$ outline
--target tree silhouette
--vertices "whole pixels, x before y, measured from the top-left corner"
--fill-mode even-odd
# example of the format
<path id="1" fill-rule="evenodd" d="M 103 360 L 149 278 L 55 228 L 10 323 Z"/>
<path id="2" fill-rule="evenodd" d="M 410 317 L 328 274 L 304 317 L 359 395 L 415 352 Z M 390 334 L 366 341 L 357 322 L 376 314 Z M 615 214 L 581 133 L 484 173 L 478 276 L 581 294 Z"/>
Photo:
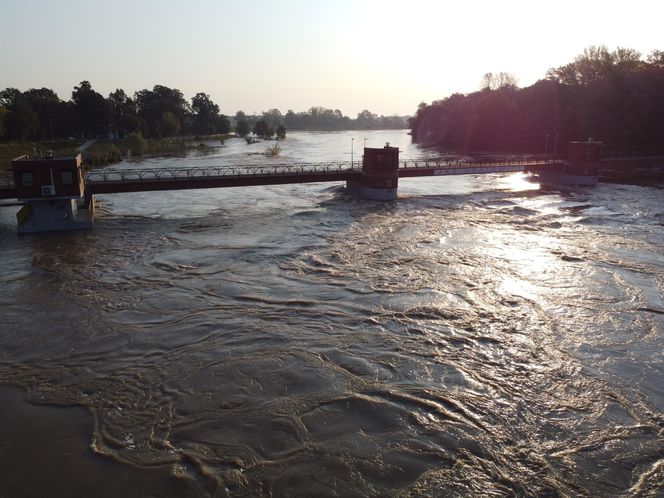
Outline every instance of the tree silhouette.
<path id="1" fill-rule="evenodd" d="M 83 81 L 73 89 L 72 98 L 74 115 L 78 122 L 80 130 L 87 136 L 98 136 L 103 134 L 107 131 L 111 112 L 109 104 L 103 96 L 92 89 L 91 84 L 87 81 Z"/>
<path id="2" fill-rule="evenodd" d="M 240 137 L 244 137 L 250 133 L 251 129 L 251 128 L 248 122 L 244 119 L 237 121 L 235 127 L 236 132 Z"/>

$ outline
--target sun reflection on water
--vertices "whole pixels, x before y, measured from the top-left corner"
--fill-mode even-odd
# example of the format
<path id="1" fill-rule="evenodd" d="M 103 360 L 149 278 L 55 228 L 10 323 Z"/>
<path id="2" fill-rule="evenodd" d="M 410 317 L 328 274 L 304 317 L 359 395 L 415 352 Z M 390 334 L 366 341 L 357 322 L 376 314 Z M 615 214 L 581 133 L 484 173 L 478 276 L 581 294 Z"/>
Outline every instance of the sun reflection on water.
<path id="1" fill-rule="evenodd" d="M 504 269 L 498 289 L 501 294 L 507 294 L 521 297 L 532 300 L 537 300 L 542 295 L 544 290 L 561 270 L 561 260 L 557 255 L 560 251 L 559 242 L 551 237 L 538 234 L 508 232 L 495 230 L 488 233 L 486 239 L 489 244 L 487 248 L 488 256 L 503 262 L 502 266 Z"/>
<path id="2" fill-rule="evenodd" d="M 514 173 L 500 178 L 498 185 L 503 189 L 515 192 L 534 190 L 540 190 L 539 182 L 533 181 L 533 177 L 529 174 L 523 173 Z"/>

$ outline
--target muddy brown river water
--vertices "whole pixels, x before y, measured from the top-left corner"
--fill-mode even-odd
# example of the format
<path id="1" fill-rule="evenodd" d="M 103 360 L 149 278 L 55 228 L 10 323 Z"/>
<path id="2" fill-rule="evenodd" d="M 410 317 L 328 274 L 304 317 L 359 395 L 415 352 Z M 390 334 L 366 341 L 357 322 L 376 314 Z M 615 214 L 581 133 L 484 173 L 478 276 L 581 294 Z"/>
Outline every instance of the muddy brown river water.
<path id="1" fill-rule="evenodd" d="M 544 189 L 520 174 L 401 180 L 398 202 L 381 203 L 352 199 L 339 184 L 318 184 L 100 196 L 95 229 L 86 232 L 16 236 L 13 207 L 0 208 L 0 400 L 0 496 L 81 496 L 661 496 L 664 483 L 664 194 L 660 187 L 601 184 L 597 187 Z M 355 160 L 366 134 L 367 146 L 398 145 L 404 158 L 424 155 L 400 132 L 292 133 L 284 144 L 280 161 L 349 160 L 352 137 Z M 268 160 L 239 141 L 179 158 L 155 158 L 119 167 L 179 166 Z"/>

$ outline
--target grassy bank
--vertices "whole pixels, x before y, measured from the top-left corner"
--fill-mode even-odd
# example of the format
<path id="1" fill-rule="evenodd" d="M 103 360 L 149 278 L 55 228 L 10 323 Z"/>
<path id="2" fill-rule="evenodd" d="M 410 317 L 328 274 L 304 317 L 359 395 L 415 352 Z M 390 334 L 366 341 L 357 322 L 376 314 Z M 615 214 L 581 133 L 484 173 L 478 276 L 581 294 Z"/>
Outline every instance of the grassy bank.
<path id="1" fill-rule="evenodd" d="M 108 165 L 122 161 L 122 155 L 121 150 L 115 143 L 107 142 L 96 142 L 84 151 L 83 156 L 83 163 L 86 168 L 91 168 Z"/>
<path id="2" fill-rule="evenodd" d="M 72 140 L 70 141 L 44 142 L 18 142 L 0 143 L 0 171 L 6 171 L 10 169 L 12 160 L 26 154 L 30 157 L 39 157 L 40 153 L 45 156 L 47 151 L 52 151 L 55 157 L 72 156 L 77 153 L 76 149 L 84 142 L 80 140 Z M 224 135 L 194 136 L 157 139 L 148 139 L 144 155 L 167 154 L 183 154 L 191 148 L 204 147 L 206 142 L 217 141 L 222 143 L 235 135 Z M 97 141 L 83 153 L 83 162 L 86 167 L 91 168 L 109 165 L 119 162 L 127 155 L 128 147 L 121 141 Z"/>
<path id="3" fill-rule="evenodd" d="M 198 147 L 205 146 L 205 142 L 217 141 L 222 144 L 228 139 L 235 136 L 228 134 L 219 134 L 217 135 L 195 136 L 178 137 L 159 139 L 147 139 L 148 145 L 146 154 L 153 154 L 174 153 L 183 152 L 189 149 Z"/>
<path id="4" fill-rule="evenodd" d="M 81 145 L 82 141 L 76 140 L 71 141 L 39 142 L 16 142 L 0 143 L 0 171 L 6 171 L 10 169 L 12 160 L 22 155 L 26 154 L 31 157 L 37 157 L 40 153 L 45 155 L 48 150 L 53 151 L 54 156 L 73 156 L 76 152 L 76 148 Z"/>

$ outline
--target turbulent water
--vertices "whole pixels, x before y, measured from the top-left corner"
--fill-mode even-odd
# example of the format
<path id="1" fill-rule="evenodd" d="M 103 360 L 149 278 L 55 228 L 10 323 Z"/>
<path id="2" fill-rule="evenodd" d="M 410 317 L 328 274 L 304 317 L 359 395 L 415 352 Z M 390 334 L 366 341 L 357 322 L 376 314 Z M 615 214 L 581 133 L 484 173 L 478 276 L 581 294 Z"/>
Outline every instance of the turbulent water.
<path id="1" fill-rule="evenodd" d="M 664 209 L 660 188 L 601 184 L 597 188 L 542 189 L 519 174 L 401 180 L 398 201 L 384 204 L 347 197 L 341 185 L 320 184 L 100 196 L 95 229 L 87 232 L 16 236 L 13 207 L 0 209 L 0 313 L 0 383 L 27 388 L 35 404 L 84 406 L 92 413 L 90 450 L 140 471 L 161 468 L 164 478 L 188 483 L 191 496 L 279 496 L 661 496 L 664 485 Z M 356 161 L 365 136 L 361 133 L 293 133 L 284 143 L 280 161 L 349 160 L 352 140 Z M 262 152 L 262 146 L 233 141 L 227 147 L 177 158 L 157 158 L 120 167 L 215 165 L 240 161 L 275 161 L 246 151 Z M 403 149 L 402 158 L 422 155 L 403 132 L 368 132 L 367 146 L 380 146 L 387 140 Z M 18 486 L 6 494 L 23 496 Z"/>

